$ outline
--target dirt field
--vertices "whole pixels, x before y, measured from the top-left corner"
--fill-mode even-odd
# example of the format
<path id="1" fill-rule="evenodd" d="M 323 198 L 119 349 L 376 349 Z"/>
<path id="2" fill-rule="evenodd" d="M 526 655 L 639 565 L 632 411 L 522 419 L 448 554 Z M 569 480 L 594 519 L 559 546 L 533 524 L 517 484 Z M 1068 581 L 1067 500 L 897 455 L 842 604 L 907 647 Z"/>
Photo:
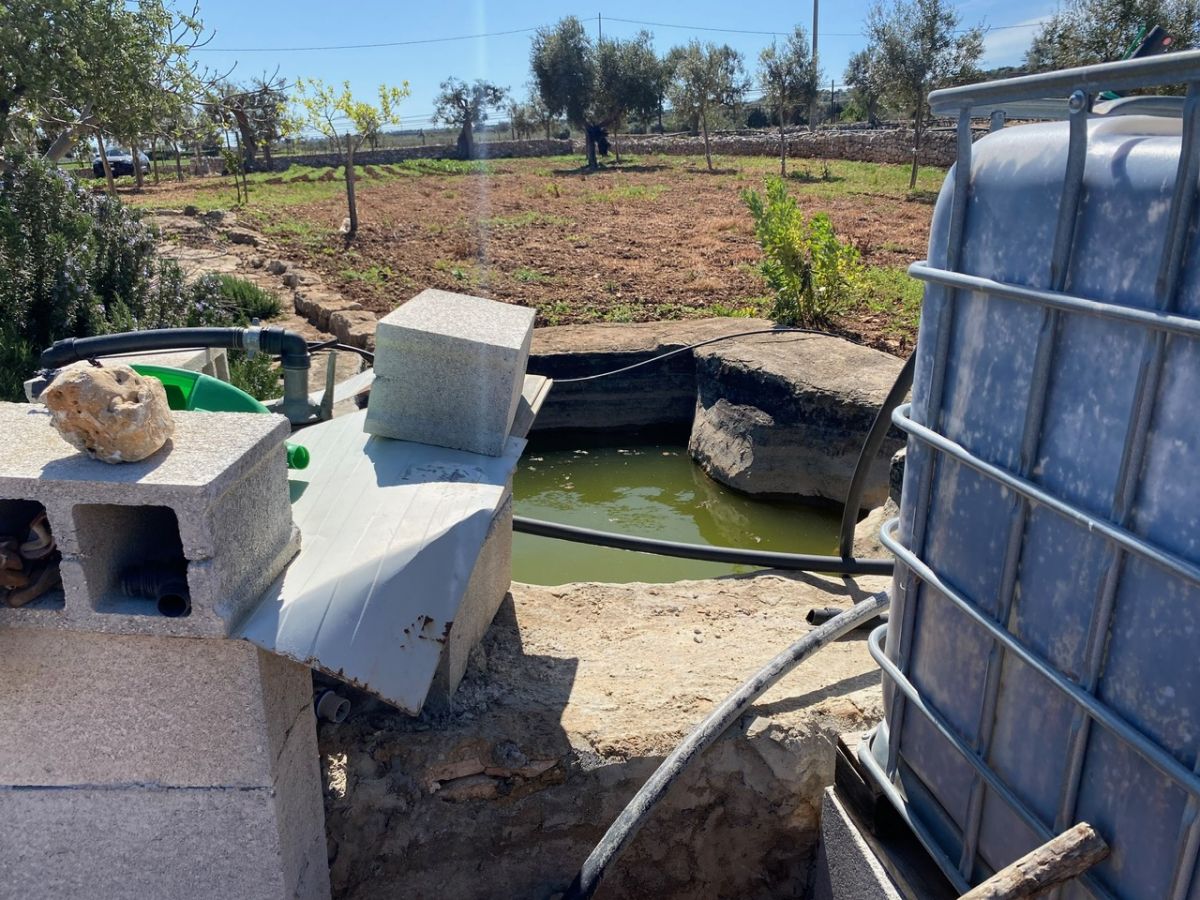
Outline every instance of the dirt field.
<path id="1" fill-rule="evenodd" d="M 579 171 L 575 157 L 464 163 L 450 161 L 366 167 L 358 171 L 360 233 L 349 246 L 337 231 L 346 213 L 341 171 L 305 169 L 252 178 L 250 203 L 239 211 L 240 219 L 258 228 L 344 294 L 380 315 L 427 286 L 467 292 L 536 307 L 539 325 L 599 321 L 628 321 L 764 313 L 769 306 L 768 289 L 757 270 L 760 254 L 741 192 L 762 187 L 764 177 L 777 171 L 777 160 L 737 158 L 720 160 L 717 174 L 708 173 L 699 159 L 645 156 L 589 173 Z M 839 235 L 859 248 L 871 278 L 860 303 L 837 323 L 840 329 L 896 353 L 907 350 L 915 329 L 920 294 L 902 273 L 907 263 L 924 256 L 934 196 L 944 172 L 923 169 L 917 192 L 908 194 L 906 168 L 862 163 L 794 161 L 791 191 L 805 211 L 827 211 Z M 178 184 L 167 182 L 126 199 L 150 208 L 195 204 L 203 209 L 233 206 L 233 189 L 228 179 L 212 178 Z"/>

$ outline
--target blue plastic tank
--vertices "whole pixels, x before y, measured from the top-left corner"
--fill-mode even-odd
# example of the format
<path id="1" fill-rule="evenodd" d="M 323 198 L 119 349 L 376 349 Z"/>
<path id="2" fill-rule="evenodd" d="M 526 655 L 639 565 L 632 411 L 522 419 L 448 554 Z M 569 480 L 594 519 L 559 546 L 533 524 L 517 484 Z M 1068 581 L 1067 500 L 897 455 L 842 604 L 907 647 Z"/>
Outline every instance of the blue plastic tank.
<path id="1" fill-rule="evenodd" d="M 1111 846 L 1111 857 L 1062 890 L 1062 897 L 1200 898 L 1200 651 L 1200 239 L 1197 234 L 1200 96 L 1194 83 L 1187 101 L 1118 103 L 1108 116 L 1090 111 L 1106 80 L 1128 86 L 1130 70 L 1150 84 L 1200 79 L 1200 53 L 1159 61 L 1057 73 L 1052 96 L 1074 95 L 1068 121 L 1012 127 L 971 142 L 960 124 L 960 159 L 936 202 L 927 263 L 912 270 L 927 280 L 911 404 L 893 417 L 909 439 L 900 519 L 883 530 L 898 559 L 889 624 L 872 635 L 872 649 L 884 669 L 886 717 L 859 755 L 960 890 L 977 882 L 1079 821 L 1089 821 Z M 965 115 L 1005 93 L 993 85 L 938 93 L 930 99 Z M 1039 96 L 1030 78 L 1008 89 L 1016 98 Z"/>

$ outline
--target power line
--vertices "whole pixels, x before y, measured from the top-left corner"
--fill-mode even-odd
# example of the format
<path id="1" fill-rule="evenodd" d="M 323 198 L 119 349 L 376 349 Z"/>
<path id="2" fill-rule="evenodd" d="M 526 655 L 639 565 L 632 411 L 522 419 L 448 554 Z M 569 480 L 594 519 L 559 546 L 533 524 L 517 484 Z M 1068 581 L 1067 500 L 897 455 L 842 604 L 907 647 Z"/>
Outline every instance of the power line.
<path id="1" fill-rule="evenodd" d="M 295 47 L 195 47 L 192 52 L 253 53 L 275 53 L 354 50 L 398 47 L 483 39 L 536 32 L 538 27 L 529 27 L 502 31 L 443 37 L 360 44 Z M 778 37 L 789 33 L 785 31 L 771 31 L 657 22 L 611 17 L 609 21 L 635 25 L 695 31 Z M 1008 25 L 986 26 L 985 31 L 1040 27 L 1041 21 Z M 835 32 L 821 31 L 821 37 L 865 37 L 864 32 Z"/>
<path id="2" fill-rule="evenodd" d="M 533 27 L 503 31 L 434 38 L 362 44 L 300 47 L 237 47 L 233 48 L 217 47 L 202 47 L 194 48 L 193 52 L 297 52 L 364 49 L 395 47 L 479 39 L 534 32 L 538 29 Z"/>

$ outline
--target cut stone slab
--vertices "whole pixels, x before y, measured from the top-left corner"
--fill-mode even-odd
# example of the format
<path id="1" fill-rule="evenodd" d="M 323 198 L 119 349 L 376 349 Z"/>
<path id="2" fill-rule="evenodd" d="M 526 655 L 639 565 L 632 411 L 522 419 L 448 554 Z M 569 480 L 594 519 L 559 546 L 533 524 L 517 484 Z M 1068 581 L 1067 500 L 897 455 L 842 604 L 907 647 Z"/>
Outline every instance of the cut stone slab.
<path id="1" fill-rule="evenodd" d="M 7 713 L 0 739 L 0 896 L 17 898 L 251 897 L 284 900 L 330 896 L 310 671 L 239 641 L 123 636 L 10 628 L 0 629 L 0 700 Z"/>
<path id="2" fill-rule="evenodd" d="M 531 342 L 535 314 L 534 310 L 461 294 L 427 289 L 379 321 L 376 332 L 374 368 L 376 375 L 364 428 L 371 434 L 496 456 L 503 452 L 518 406 Z"/>
<path id="3" fill-rule="evenodd" d="M 897 358 L 838 338 L 812 335 L 786 334 L 719 343 L 695 350 L 697 399 L 688 451 L 715 480 L 750 494 L 789 495 L 843 502 L 864 438 L 904 362 Z M 864 510 L 881 505 L 888 495 L 890 457 L 903 445 L 903 436 L 892 428 L 872 465 L 862 500 Z"/>
<path id="4" fill-rule="evenodd" d="M 50 412 L 39 406 L 0 403 L 0 428 L 11 450 L 0 458 L 0 519 L 8 509 L 44 508 L 61 554 L 62 593 L 17 610 L 0 609 L 0 624 L 36 625 L 122 633 L 225 636 L 297 551 L 299 535 L 292 522 L 284 441 L 291 429 L 282 416 L 235 413 L 175 412 L 175 435 L 161 451 L 144 461 L 113 466 L 92 459 L 66 445 L 50 425 Z M 152 599 L 127 597 L 118 584 L 123 571 L 148 561 L 187 569 L 191 614 L 173 619 L 159 614 Z"/>

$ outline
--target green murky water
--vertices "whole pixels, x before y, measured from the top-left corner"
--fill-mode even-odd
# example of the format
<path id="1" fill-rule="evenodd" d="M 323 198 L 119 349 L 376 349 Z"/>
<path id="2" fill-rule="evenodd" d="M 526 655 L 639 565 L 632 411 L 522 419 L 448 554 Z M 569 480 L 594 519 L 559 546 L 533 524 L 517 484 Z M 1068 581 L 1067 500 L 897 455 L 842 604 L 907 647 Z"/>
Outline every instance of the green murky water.
<path id="1" fill-rule="evenodd" d="M 574 449 L 528 448 L 514 479 L 515 511 L 518 515 L 577 526 L 683 542 L 788 552 L 836 554 L 839 512 L 789 501 L 756 499 L 731 491 L 708 478 L 679 445 L 641 445 Z M 657 556 L 518 534 L 514 535 L 513 580 L 547 585 L 578 581 L 633 582 L 666 582 L 750 571 L 747 567 Z"/>

